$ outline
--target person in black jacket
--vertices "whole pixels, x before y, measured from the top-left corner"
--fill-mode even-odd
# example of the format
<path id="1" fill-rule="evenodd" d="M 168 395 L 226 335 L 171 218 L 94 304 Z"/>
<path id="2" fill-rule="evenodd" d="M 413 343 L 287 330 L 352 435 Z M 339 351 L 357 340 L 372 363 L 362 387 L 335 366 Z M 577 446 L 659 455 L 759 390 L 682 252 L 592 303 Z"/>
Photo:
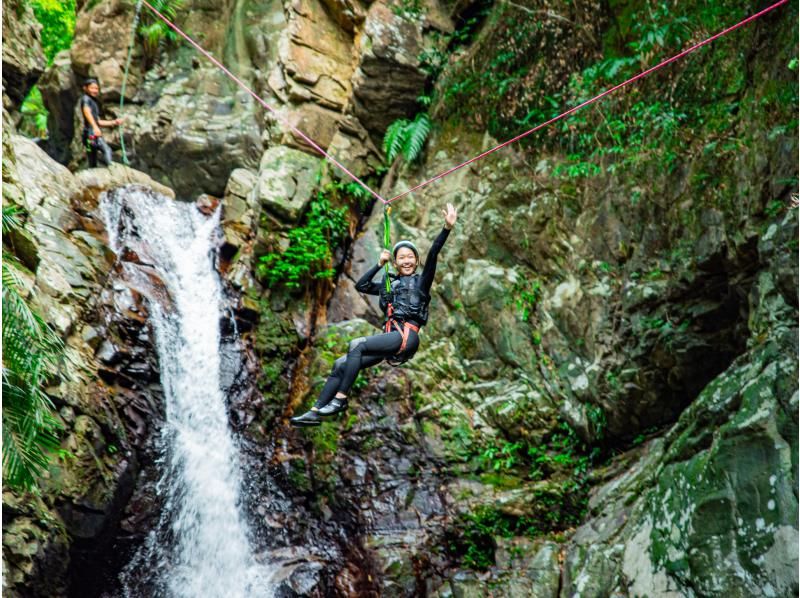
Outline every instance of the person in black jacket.
<path id="1" fill-rule="evenodd" d="M 112 151 L 103 138 L 101 127 L 109 127 L 121 125 L 123 119 L 106 120 L 100 118 L 100 108 L 98 103 L 99 91 L 99 85 L 97 79 L 91 78 L 85 81 L 83 87 L 84 93 L 80 100 L 80 108 L 84 123 L 82 134 L 82 141 L 86 151 L 90 168 L 96 167 L 98 163 L 98 154 L 102 163 L 108 167 L 112 162 Z"/>
<path id="2" fill-rule="evenodd" d="M 381 308 L 386 316 L 384 333 L 355 339 L 350 343 L 347 355 L 337 359 L 315 405 L 307 412 L 290 420 L 294 426 L 311 426 L 320 424 L 323 416 L 331 416 L 347 410 L 347 395 L 360 370 L 386 360 L 393 364 L 405 362 L 412 358 L 419 346 L 419 329 L 427 322 L 430 291 L 436 270 L 438 255 L 457 219 L 457 211 L 449 202 L 442 212 L 445 220 L 444 227 L 432 244 L 421 275 L 416 273 L 419 262 L 419 252 L 412 242 L 405 240 L 396 243 L 391 253 L 387 250 L 383 251 L 377 264 L 368 270 L 355 285 L 361 293 L 379 296 Z M 379 270 L 393 258 L 397 275 L 389 275 L 391 291 L 387 293 L 385 275 L 379 283 L 372 280 Z"/>

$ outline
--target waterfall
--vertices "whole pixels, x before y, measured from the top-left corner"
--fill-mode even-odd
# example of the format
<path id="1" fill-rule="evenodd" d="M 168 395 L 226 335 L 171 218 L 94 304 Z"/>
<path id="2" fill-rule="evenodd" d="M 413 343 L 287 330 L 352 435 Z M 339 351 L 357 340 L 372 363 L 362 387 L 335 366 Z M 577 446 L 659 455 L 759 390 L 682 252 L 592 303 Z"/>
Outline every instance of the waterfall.
<path id="1" fill-rule="evenodd" d="M 219 225 L 219 211 L 206 217 L 192 204 L 180 203 L 135 186 L 105 193 L 100 205 L 109 233 L 109 244 L 118 256 L 135 254 L 135 258 L 121 262 L 124 275 L 135 284 L 138 280 L 148 299 L 166 404 L 161 463 L 163 473 L 157 489 L 165 498 L 161 520 L 121 576 L 127 597 L 141 596 L 131 587 L 137 577 L 147 576 L 155 594 L 177 598 L 270 596 L 269 572 L 252 554 L 240 502 L 242 480 L 239 450 L 229 427 L 224 395 L 220 387 L 219 320 L 223 313 L 220 281 L 214 267 L 215 241 Z M 152 284 L 154 270 L 164 287 Z"/>

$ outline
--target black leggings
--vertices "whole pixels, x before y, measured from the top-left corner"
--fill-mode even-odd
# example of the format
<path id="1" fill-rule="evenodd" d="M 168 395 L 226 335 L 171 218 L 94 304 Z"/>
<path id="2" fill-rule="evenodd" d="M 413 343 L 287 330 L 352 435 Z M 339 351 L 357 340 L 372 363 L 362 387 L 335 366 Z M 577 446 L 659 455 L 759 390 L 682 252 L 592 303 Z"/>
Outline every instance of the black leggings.
<path id="1" fill-rule="evenodd" d="M 409 330 L 406 347 L 402 355 L 397 355 L 402 343 L 402 334 L 397 331 L 358 338 L 351 341 L 347 355 L 339 358 L 335 361 L 331 374 L 325 384 L 315 405 L 318 409 L 324 406 L 339 392 L 345 394 L 349 391 L 360 370 L 370 367 L 384 360 L 394 357 L 405 360 L 413 356 L 419 345 L 419 338 L 416 332 Z"/>
<path id="2" fill-rule="evenodd" d="M 88 161 L 91 168 L 97 167 L 98 163 L 98 157 L 100 158 L 100 162 L 106 166 L 110 166 L 112 162 L 112 150 L 102 137 L 92 140 L 86 135 L 84 135 L 84 143 L 86 150 Z"/>

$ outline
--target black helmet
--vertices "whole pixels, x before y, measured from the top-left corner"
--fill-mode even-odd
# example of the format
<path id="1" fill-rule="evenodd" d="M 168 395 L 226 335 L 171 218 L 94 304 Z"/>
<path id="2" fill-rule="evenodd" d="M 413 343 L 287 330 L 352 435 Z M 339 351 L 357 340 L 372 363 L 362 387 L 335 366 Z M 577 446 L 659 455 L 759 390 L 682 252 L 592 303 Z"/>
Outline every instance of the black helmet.
<path id="1" fill-rule="evenodd" d="M 99 85 L 98 79 L 91 77 L 85 79 L 83 83 L 83 87 L 85 87 L 91 84 L 97 84 Z"/>
<path id="2" fill-rule="evenodd" d="M 392 255 L 395 259 L 397 253 L 400 248 L 405 247 L 411 249 L 415 255 L 418 261 L 419 259 L 419 254 L 418 250 L 414 244 L 410 241 L 406 240 L 402 240 L 395 244 L 392 250 Z"/>

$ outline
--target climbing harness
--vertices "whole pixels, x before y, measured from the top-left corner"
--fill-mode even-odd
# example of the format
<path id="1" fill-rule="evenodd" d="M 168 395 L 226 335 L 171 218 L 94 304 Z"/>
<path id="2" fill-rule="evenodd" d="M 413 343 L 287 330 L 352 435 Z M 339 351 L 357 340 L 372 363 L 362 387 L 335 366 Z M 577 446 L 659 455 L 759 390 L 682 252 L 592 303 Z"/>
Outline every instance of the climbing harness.
<path id="1" fill-rule="evenodd" d="M 121 116 L 123 111 L 127 80 L 132 57 L 132 52 L 135 41 L 136 30 L 140 17 L 141 8 L 143 0 L 139 0 L 136 5 L 134 19 L 132 25 L 125 68 L 120 93 L 120 103 L 119 107 Z M 120 126 L 120 144 L 123 164 L 129 165 L 124 140 L 124 132 Z"/>
<path id="2" fill-rule="evenodd" d="M 402 354 L 406 348 L 409 334 L 412 330 L 417 333 L 419 333 L 420 327 L 406 321 L 401 324 L 390 317 L 387 321 L 385 327 L 385 333 L 393 332 L 392 328 L 400 333 L 402 337 L 402 342 L 397 354 L 398 355 Z"/>
<path id="3" fill-rule="evenodd" d="M 786 4 L 790 0 L 781 0 L 733 25 L 646 70 L 551 119 L 536 126 L 462 163 L 448 169 L 387 200 L 373 190 L 354 174 L 324 150 L 304 133 L 281 117 L 278 112 L 269 105 L 208 52 L 179 28 L 166 18 L 146 0 L 140 0 L 144 5 L 206 57 L 277 118 L 318 152 L 338 167 L 373 196 L 384 204 L 389 204 L 446 176 L 511 144 L 596 102 L 606 96 L 664 67 L 696 50 Z"/>

